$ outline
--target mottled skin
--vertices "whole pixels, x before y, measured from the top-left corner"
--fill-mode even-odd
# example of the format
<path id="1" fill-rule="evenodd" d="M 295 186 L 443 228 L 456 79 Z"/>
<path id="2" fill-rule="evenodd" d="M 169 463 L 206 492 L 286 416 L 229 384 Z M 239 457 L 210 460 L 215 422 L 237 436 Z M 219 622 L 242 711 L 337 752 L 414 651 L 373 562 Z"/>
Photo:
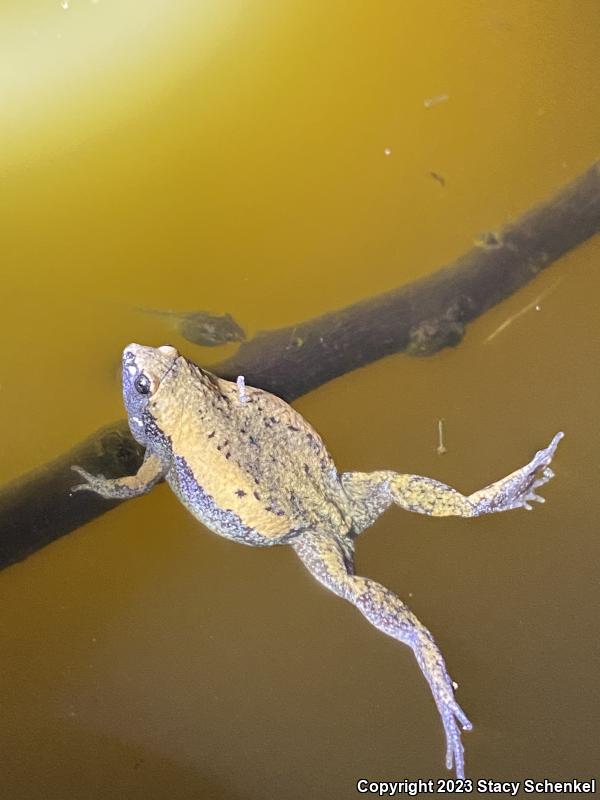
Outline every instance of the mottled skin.
<path id="1" fill-rule="evenodd" d="M 430 478 L 385 471 L 369 473 L 339 473 L 321 438 L 295 410 L 278 398 L 260 389 L 246 387 L 242 396 L 237 385 L 220 379 L 184 359 L 172 346 L 153 348 L 130 344 L 123 353 L 123 395 L 133 436 L 146 447 L 145 460 L 136 475 L 113 479 L 91 475 L 78 466 L 73 468 L 87 480 L 73 489 L 90 490 L 109 498 L 124 498 L 143 494 L 164 477 L 184 505 L 213 532 L 254 547 L 288 543 L 315 578 L 336 594 L 354 604 L 376 628 L 411 647 L 432 692 L 445 729 L 447 745 L 446 764 L 464 777 L 464 758 L 459 726 L 470 730 L 471 724 L 454 698 L 454 686 L 431 634 L 393 592 L 371 579 L 354 574 L 354 539 L 393 503 L 411 511 L 436 516 L 471 516 L 529 506 L 529 501 L 544 501 L 534 491 L 554 475 L 548 466 L 562 434 L 557 434 L 547 448 L 538 452 L 528 465 L 468 497 Z"/>

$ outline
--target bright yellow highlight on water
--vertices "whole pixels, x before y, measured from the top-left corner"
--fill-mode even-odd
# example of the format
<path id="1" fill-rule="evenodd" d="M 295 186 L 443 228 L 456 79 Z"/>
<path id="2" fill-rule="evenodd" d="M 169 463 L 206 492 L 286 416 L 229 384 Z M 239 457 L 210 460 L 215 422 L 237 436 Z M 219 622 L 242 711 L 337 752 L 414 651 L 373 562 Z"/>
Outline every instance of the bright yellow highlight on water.
<path id="1" fill-rule="evenodd" d="M 52 0 L 48 2 L 17 3 L 0 10 L 0 92 L 2 115 L 0 166 L 18 155 L 24 157 L 34 141 L 39 148 L 39 135 L 43 134 L 48 149 L 59 148 L 64 117 L 76 110 L 75 119 L 70 119 L 68 135 L 62 132 L 63 144 L 78 135 L 93 137 L 111 127 L 118 136 L 118 126 L 127 123 L 122 117 L 135 116 L 153 94 L 181 76 L 192 51 L 195 63 L 211 57 L 223 36 L 223 27 L 235 19 L 238 3 L 196 2 L 185 0 Z"/>

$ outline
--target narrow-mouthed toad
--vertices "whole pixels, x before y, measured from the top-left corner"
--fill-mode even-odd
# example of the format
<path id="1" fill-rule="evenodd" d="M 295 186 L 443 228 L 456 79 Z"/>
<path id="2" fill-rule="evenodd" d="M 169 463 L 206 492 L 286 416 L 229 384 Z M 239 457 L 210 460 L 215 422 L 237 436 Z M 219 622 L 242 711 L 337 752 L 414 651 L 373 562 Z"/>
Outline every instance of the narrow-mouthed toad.
<path id="1" fill-rule="evenodd" d="M 289 544 L 315 578 L 334 593 L 354 604 L 376 628 L 411 647 L 432 692 L 444 725 L 447 744 L 446 765 L 464 777 L 464 759 L 460 728 L 470 729 L 472 725 L 454 698 L 454 686 L 431 634 L 391 590 L 354 572 L 354 539 L 393 503 L 409 511 L 436 516 L 472 516 L 531 506 L 530 501 L 542 501 L 535 491 L 554 475 L 548 465 L 563 434 L 559 434 L 524 467 L 467 497 L 434 479 L 389 471 L 339 473 L 320 436 L 290 405 L 263 390 L 222 380 L 185 359 L 171 345 L 154 348 L 130 344 L 123 353 L 123 395 L 132 434 L 146 449 L 145 460 L 136 475 L 115 479 L 93 476 L 80 467 L 73 467 L 86 481 L 73 489 L 94 491 L 107 498 L 124 498 L 143 494 L 164 477 L 184 505 L 206 526 L 222 536 L 253 546 Z"/>

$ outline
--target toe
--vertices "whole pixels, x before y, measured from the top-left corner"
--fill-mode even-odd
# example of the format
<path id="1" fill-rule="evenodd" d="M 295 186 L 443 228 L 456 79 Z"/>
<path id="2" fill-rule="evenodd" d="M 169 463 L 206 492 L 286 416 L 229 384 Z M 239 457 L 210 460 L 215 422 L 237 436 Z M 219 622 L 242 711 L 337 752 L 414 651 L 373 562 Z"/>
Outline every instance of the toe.
<path id="1" fill-rule="evenodd" d="M 83 491 L 93 491 L 92 487 L 89 484 L 85 483 L 81 483 L 83 484 L 78 484 L 74 486 L 70 487 L 70 493 L 72 494 L 76 492 Z"/>

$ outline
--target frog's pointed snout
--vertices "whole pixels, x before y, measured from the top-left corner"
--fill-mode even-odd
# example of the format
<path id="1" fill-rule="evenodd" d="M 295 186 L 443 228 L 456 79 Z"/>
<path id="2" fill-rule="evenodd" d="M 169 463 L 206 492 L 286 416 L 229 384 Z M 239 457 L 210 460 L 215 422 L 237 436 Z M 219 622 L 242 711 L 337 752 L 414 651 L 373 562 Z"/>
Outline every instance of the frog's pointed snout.
<path id="1" fill-rule="evenodd" d="M 131 343 L 124 348 L 122 360 L 123 375 L 134 381 L 138 374 L 143 373 L 156 382 L 156 388 L 160 382 L 171 369 L 179 357 L 177 349 L 170 345 L 164 345 L 157 347 L 148 346 L 135 343 Z"/>
<path id="2" fill-rule="evenodd" d="M 123 355 L 123 361 L 125 365 L 130 365 L 134 363 L 141 363 L 142 359 L 147 360 L 158 357 L 166 358 L 170 362 L 179 357 L 179 353 L 174 346 L 167 344 L 162 345 L 157 348 L 146 346 L 136 343 L 130 343 L 124 348 Z"/>
<path id="3" fill-rule="evenodd" d="M 142 346 L 136 343 L 130 343 L 124 348 L 123 353 L 123 360 L 125 363 L 134 361 L 136 357 L 139 353 L 142 348 Z"/>
<path id="4" fill-rule="evenodd" d="M 137 357 L 140 350 L 140 345 L 133 343 L 124 348 L 122 356 L 122 366 L 124 375 L 126 371 L 131 377 L 134 377 L 138 371 L 137 366 Z"/>

